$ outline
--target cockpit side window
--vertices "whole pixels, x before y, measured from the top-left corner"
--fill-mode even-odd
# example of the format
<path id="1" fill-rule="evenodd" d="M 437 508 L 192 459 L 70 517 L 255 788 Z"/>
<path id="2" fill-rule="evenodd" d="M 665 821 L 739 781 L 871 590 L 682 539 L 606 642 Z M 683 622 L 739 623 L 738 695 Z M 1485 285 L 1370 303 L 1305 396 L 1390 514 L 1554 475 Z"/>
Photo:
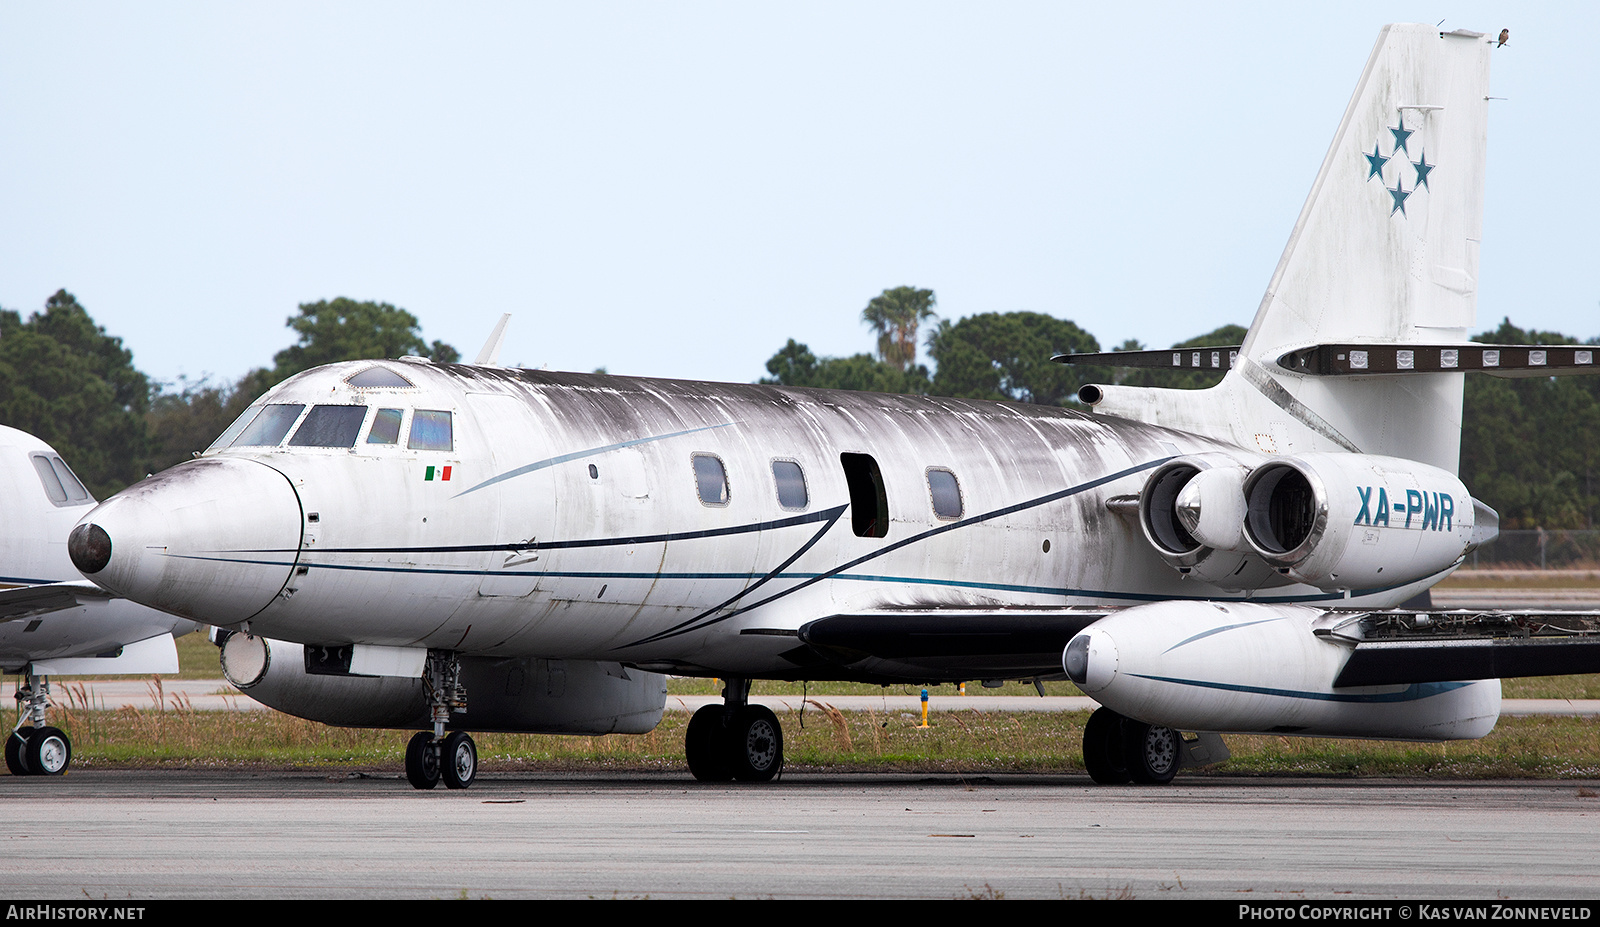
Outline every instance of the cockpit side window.
<path id="1" fill-rule="evenodd" d="M 453 451 L 453 437 L 451 411 L 419 410 L 414 411 L 407 447 L 411 449 Z"/>
<path id="2" fill-rule="evenodd" d="M 385 409 L 379 408 L 376 413 L 366 441 L 367 444 L 382 445 L 397 445 L 403 416 L 403 411 L 399 409 Z"/>
<path id="3" fill-rule="evenodd" d="M 233 442 L 229 446 L 275 446 L 280 443 L 304 408 L 304 404 L 269 404 L 263 408 Z"/>
<path id="4" fill-rule="evenodd" d="M 348 448 L 353 447 L 366 417 L 367 407 L 363 405 L 315 405 L 307 415 L 289 442 L 289 446 Z"/>
<path id="5" fill-rule="evenodd" d="M 93 501 L 86 489 L 59 457 L 42 454 L 33 454 L 31 458 L 47 496 L 54 505 L 61 506 L 69 506 L 85 504 Z"/>

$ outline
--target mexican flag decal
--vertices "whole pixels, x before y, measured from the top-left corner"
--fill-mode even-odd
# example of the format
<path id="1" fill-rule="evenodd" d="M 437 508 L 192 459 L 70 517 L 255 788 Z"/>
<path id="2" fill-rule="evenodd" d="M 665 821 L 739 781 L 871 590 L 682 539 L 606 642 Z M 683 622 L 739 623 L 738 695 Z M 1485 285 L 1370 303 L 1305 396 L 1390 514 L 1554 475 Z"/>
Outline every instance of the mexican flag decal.
<path id="1" fill-rule="evenodd" d="M 426 467 L 424 481 L 434 481 L 436 478 L 443 481 L 449 481 L 451 477 L 452 466 L 446 466 L 438 467 L 430 465 Z"/>

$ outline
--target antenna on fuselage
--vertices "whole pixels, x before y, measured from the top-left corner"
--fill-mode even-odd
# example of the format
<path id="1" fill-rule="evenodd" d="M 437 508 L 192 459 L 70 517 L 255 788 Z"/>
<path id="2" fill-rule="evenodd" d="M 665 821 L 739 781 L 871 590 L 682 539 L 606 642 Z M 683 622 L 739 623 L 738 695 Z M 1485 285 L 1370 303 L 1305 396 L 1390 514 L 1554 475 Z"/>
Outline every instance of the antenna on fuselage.
<path id="1" fill-rule="evenodd" d="M 494 327 L 485 343 L 478 353 L 474 361 L 475 365 L 497 366 L 499 362 L 499 356 L 507 324 L 511 316 L 511 313 L 504 313 Z"/>

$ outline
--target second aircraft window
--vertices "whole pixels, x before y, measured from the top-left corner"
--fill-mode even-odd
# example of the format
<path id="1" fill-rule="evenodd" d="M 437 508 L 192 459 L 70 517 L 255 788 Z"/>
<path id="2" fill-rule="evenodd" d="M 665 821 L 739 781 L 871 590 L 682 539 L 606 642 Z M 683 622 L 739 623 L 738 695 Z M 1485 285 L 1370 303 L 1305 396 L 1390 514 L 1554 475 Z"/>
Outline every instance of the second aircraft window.
<path id="1" fill-rule="evenodd" d="M 289 446 L 329 447 L 344 448 L 353 447 L 365 419 L 367 407 L 363 405 L 316 405 L 306 416 L 289 441 Z"/>
<path id="2" fill-rule="evenodd" d="M 940 468 L 931 468 L 926 471 L 933 510 L 937 517 L 944 519 L 956 519 L 962 515 L 963 507 L 959 485 L 956 477 L 952 471 Z"/>
<path id="3" fill-rule="evenodd" d="M 786 460 L 773 460 L 772 467 L 779 505 L 786 509 L 804 509 L 808 504 L 808 493 L 802 468 L 797 462 Z"/>
<path id="4" fill-rule="evenodd" d="M 727 504 L 729 496 L 726 474 L 721 460 L 709 454 L 694 454 L 692 459 L 698 494 L 701 501 L 707 505 L 719 506 Z"/>

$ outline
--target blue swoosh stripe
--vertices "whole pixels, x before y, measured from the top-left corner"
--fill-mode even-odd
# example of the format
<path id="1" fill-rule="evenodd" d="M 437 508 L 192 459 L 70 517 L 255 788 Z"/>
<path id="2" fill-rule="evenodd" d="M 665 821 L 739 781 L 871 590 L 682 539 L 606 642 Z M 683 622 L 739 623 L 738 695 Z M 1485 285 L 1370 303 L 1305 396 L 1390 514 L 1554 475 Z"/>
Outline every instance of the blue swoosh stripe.
<path id="1" fill-rule="evenodd" d="M 500 474 L 456 494 L 453 498 L 457 498 L 486 487 L 512 478 L 562 463 L 621 449 L 729 426 L 735 423 L 729 422 L 666 434 L 647 437 L 593 448 L 541 460 Z"/>
<path id="2" fill-rule="evenodd" d="M 1189 687 L 1274 696 L 1305 700 L 1363 704 L 1396 703 L 1415 701 L 1440 695 L 1473 684 L 1469 682 L 1415 683 L 1396 693 L 1326 693 L 1302 691 L 1139 674 L 1128 674 L 1138 678 L 1163 682 Z"/>

